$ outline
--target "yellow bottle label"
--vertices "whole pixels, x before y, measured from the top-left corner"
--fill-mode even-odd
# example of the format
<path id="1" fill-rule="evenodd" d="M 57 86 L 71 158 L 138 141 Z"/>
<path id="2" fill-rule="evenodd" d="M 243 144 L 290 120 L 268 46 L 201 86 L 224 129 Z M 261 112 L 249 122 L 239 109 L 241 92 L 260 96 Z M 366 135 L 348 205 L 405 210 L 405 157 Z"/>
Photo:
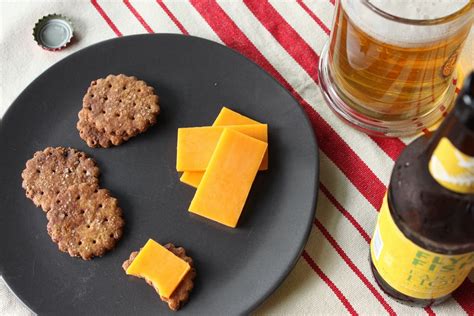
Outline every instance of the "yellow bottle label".
<path id="1" fill-rule="evenodd" d="M 442 138 L 434 151 L 429 163 L 429 171 L 436 181 L 447 189 L 460 193 L 474 193 L 474 158 L 465 154 L 460 151 L 452 144 L 448 138 Z"/>
<path id="2" fill-rule="evenodd" d="M 393 220 L 389 209 L 386 195 L 379 214 L 374 236 L 370 245 L 370 249 L 372 261 L 379 274 L 391 287 L 408 296 L 421 299 L 435 299 L 447 295 L 460 286 L 474 266 L 474 252 L 457 255 L 447 255 L 435 253 L 422 248 L 407 238 L 399 229 Z"/>

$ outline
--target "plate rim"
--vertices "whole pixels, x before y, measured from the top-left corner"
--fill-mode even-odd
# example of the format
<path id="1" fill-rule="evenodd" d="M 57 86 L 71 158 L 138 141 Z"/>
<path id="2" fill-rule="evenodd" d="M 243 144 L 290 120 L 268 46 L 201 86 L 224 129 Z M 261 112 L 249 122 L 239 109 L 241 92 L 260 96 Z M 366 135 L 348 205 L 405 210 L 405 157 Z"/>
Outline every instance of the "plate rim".
<path id="1" fill-rule="evenodd" d="M 4 122 L 9 120 L 15 110 L 16 104 L 23 94 L 50 72 L 75 56 L 80 55 L 83 51 L 93 49 L 101 45 L 105 45 L 111 42 L 118 42 L 135 38 L 153 38 L 157 39 L 169 37 L 180 39 L 188 39 L 205 42 L 206 44 L 216 46 L 220 49 L 229 50 L 237 58 L 249 62 L 262 73 L 282 89 L 298 106 L 296 107 L 303 117 L 304 123 L 311 132 L 311 138 L 307 141 L 311 143 L 315 164 L 315 177 L 313 180 L 314 193 L 312 198 L 310 211 L 311 219 L 304 228 L 304 232 L 297 251 L 292 254 L 292 261 L 281 274 L 275 282 L 257 299 L 251 305 L 246 307 L 242 313 L 247 314 L 253 311 L 263 304 L 282 284 L 296 265 L 302 254 L 309 238 L 312 228 L 312 224 L 316 214 L 316 208 L 319 195 L 320 159 L 318 141 L 313 127 L 308 115 L 298 100 L 278 81 L 264 69 L 254 61 L 248 58 L 233 48 L 229 47 L 217 42 L 198 36 L 169 33 L 158 33 L 152 34 L 142 33 L 112 38 L 97 42 L 82 48 L 64 57 L 47 68 L 36 77 L 18 94 L 0 119 L 0 139 L 6 136 L 5 126 Z M 31 307 L 13 290 L 8 279 L 4 275 L 4 268 L 0 260 L 0 276 L 12 294 L 26 307 L 33 313 L 35 313 Z"/>

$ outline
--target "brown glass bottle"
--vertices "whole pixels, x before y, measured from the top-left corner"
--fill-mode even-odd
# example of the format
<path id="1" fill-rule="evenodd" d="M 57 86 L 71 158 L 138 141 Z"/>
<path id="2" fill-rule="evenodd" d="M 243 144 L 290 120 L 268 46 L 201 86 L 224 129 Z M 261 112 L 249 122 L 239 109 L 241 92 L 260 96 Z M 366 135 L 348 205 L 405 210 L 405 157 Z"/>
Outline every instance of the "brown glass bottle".
<path id="1" fill-rule="evenodd" d="M 472 254 L 474 250 L 474 192 L 465 192 L 461 193 L 448 188 L 435 179 L 429 168 L 430 161 L 441 140 L 448 139 L 455 148 L 467 156 L 474 157 L 474 72 L 466 81 L 465 85 L 457 100 L 453 110 L 433 136 L 421 136 L 405 149 L 396 162 L 391 177 L 387 194 L 387 202 L 391 217 L 397 228 L 409 240 L 419 247 L 434 253 L 446 255 L 459 255 L 466 254 L 468 262 L 474 261 Z M 402 302 L 414 305 L 426 306 L 442 302 L 449 294 L 440 297 L 420 298 L 407 295 L 394 288 L 391 284 L 384 279 L 377 269 L 371 256 L 371 266 L 375 279 L 384 292 Z M 433 269 L 439 268 L 433 263 L 425 263 L 433 265 Z"/>

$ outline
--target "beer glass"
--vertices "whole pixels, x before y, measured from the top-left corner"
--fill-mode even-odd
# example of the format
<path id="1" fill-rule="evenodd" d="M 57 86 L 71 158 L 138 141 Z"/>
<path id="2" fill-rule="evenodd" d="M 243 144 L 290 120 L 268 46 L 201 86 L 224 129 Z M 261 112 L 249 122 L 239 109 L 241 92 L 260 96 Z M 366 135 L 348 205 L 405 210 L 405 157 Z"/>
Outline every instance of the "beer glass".
<path id="1" fill-rule="evenodd" d="M 319 69 L 320 86 L 324 97 L 330 108 L 344 120 L 359 129 L 369 134 L 387 136 L 399 136 L 415 134 L 432 125 L 442 118 L 451 107 L 455 98 L 457 61 L 470 30 L 474 19 L 474 0 L 339 0 L 336 6 L 331 36 L 321 55 Z"/>

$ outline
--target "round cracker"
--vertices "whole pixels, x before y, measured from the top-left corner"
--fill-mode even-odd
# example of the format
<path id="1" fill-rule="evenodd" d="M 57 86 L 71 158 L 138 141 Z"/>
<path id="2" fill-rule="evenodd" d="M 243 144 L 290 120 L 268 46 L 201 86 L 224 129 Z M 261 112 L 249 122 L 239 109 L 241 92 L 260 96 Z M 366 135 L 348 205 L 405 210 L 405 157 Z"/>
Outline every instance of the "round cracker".
<path id="1" fill-rule="evenodd" d="M 77 125 L 78 130 L 80 131 L 80 135 L 86 142 L 89 147 L 94 148 L 100 147 L 107 148 L 113 145 L 119 145 L 130 138 L 125 135 L 120 136 L 114 135 L 110 135 L 105 132 L 105 130 L 98 130 L 94 123 L 87 120 L 82 120 L 80 119 Z M 80 112 L 80 114 L 84 112 Z"/>
<path id="2" fill-rule="evenodd" d="M 48 223 L 47 230 L 53 241 L 57 243 L 60 250 L 64 252 L 68 252 L 70 256 L 78 256 L 85 260 L 89 260 L 95 256 L 101 256 L 106 252 L 114 248 L 117 241 L 121 238 L 124 224 L 122 216 L 122 212 L 115 198 L 110 195 L 109 191 L 105 189 L 101 189 L 96 185 L 82 183 L 70 186 L 67 190 L 59 194 L 52 208 L 47 214 Z"/>
<path id="3" fill-rule="evenodd" d="M 156 123 L 156 118 L 160 111 L 158 96 L 154 93 L 154 89 L 143 81 L 137 79 L 137 77 L 121 75 L 110 75 L 104 78 L 93 81 L 83 99 L 83 107 L 79 113 L 79 119 L 77 127 L 80 133 L 80 137 L 87 142 L 90 147 L 108 147 L 112 145 L 118 145 L 143 132 Z"/>
<path id="4" fill-rule="evenodd" d="M 36 206 L 41 206 L 45 213 L 49 211 L 52 202 L 58 194 L 66 189 L 71 185 L 81 183 L 98 184 L 98 179 L 100 172 L 94 160 L 84 153 L 73 148 L 57 147 L 48 147 L 42 151 L 37 151 L 32 158 L 26 162 L 26 167 L 22 173 L 23 180 L 22 185 L 26 192 L 26 196 L 32 200 Z"/>

